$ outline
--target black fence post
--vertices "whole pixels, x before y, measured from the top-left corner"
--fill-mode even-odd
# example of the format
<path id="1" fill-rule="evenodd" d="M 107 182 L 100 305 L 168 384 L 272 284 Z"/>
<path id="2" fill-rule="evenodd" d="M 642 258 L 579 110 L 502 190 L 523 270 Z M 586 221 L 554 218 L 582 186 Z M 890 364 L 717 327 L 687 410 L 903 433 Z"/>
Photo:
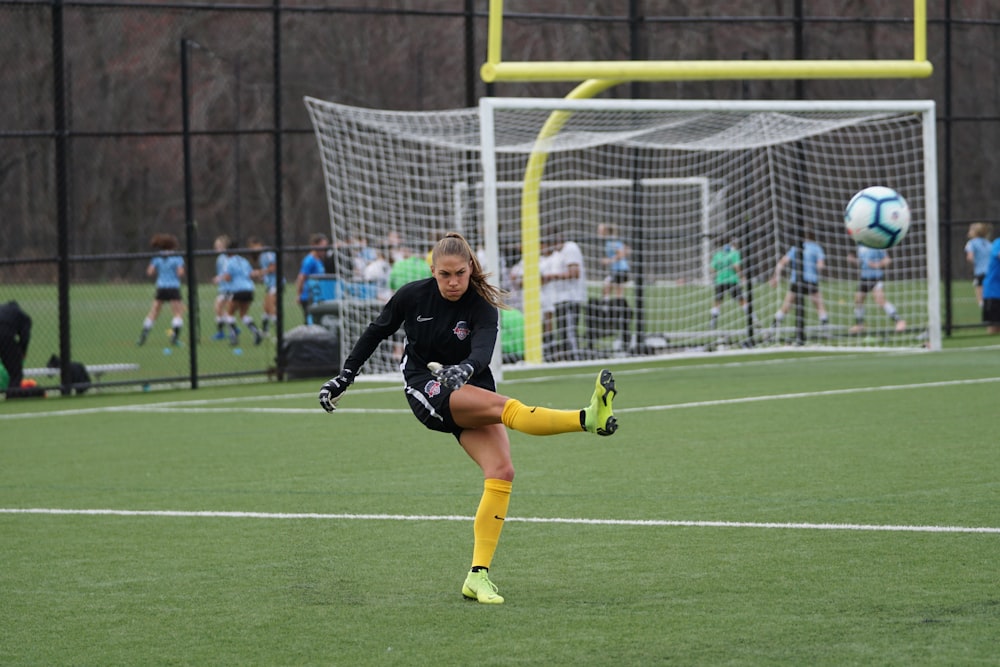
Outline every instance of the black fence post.
<path id="1" fill-rule="evenodd" d="M 60 378 L 60 391 L 63 396 L 72 394 L 72 380 L 70 374 L 71 346 L 70 303 L 69 295 L 70 273 L 69 248 L 68 155 L 68 128 L 65 83 L 64 38 L 64 20 L 62 0 L 54 0 L 52 6 L 53 97 L 55 131 L 55 153 L 57 224 L 59 343 L 61 365 Z"/>
<path id="2" fill-rule="evenodd" d="M 275 274 L 277 289 L 276 312 L 277 319 L 275 372 L 278 379 L 283 379 L 286 361 L 284 356 L 283 347 L 285 322 L 284 311 L 284 296 L 285 286 L 284 267 L 285 249 L 283 231 L 282 126 L 281 63 L 281 0 L 273 0 L 272 23 L 272 39 L 274 126 L 274 217 L 276 256 L 277 265 Z"/>
<path id="3" fill-rule="evenodd" d="M 189 328 L 188 332 L 189 344 L 190 380 L 192 390 L 198 388 L 198 368 L 197 347 L 199 323 L 198 318 L 198 285 L 195 268 L 196 226 L 193 214 L 193 201 L 191 163 L 191 143 L 189 83 L 189 46 L 194 42 L 183 38 L 180 43 L 181 53 L 182 128 L 184 196 L 186 249 L 185 257 L 188 293 Z"/>

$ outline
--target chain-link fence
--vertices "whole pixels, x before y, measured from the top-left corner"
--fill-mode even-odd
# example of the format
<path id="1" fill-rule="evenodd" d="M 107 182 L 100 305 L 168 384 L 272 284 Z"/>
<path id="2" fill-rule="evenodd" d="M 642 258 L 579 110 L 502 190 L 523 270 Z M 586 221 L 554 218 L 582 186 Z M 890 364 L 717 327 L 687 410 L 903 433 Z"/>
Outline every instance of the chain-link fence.
<path id="1" fill-rule="evenodd" d="M 318 153 L 302 98 L 307 95 L 365 107 L 422 110 L 473 106 L 481 95 L 563 97 L 572 87 L 558 83 L 484 85 L 476 76 L 486 52 L 487 0 L 422 0 L 310 4 L 273 0 L 234 4 L 0 0 L 0 225 L 0 303 L 16 299 L 35 320 L 26 366 L 40 370 L 54 355 L 66 363 L 39 376 L 46 385 L 71 390 L 70 360 L 91 366 L 97 384 L 137 387 L 168 382 L 194 386 L 209 379 L 284 376 L 283 337 L 304 320 L 293 285 L 312 233 L 331 231 Z M 712 4 L 712 16 L 680 0 L 579 3 L 563 0 L 543 4 L 512 0 L 506 4 L 505 57 L 511 60 L 905 58 L 912 53 L 912 2 L 758 3 L 742 0 Z M 929 80 L 663 82 L 616 87 L 611 96 L 735 99 L 822 99 L 931 98 L 937 102 L 946 329 L 980 324 L 963 247 L 969 223 L 983 220 L 1000 230 L 1000 193 L 992 184 L 1000 134 L 1000 70 L 993 50 L 1000 31 L 1000 8 L 991 3 L 929 3 L 928 50 L 936 72 Z M 242 247 L 255 236 L 278 255 L 280 321 L 257 346 L 245 330 L 237 342 L 216 339 L 215 239 L 223 234 Z M 136 345 L 156 290 L 148 271 L 156 233 L 176 235 L 189 272 L 182 280 L 183 328 L 176 345 L 171 339 L 172 310 L 165 304 L 143 346 Z M 264 290 L 258 287 L 250 313 L 260 325 Z"/>

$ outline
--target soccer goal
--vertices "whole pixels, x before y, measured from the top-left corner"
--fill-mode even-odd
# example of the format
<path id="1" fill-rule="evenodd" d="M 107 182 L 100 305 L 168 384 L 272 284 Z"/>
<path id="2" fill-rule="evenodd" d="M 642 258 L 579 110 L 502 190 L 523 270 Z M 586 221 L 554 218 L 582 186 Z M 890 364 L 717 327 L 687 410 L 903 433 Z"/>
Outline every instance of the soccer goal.
<path id="1" fill-rule="evenodd" d="M 467 236 L 497 283 L 508 289 L 520 315 L 502 330 L 505 358 L 533 363 L 784 346 L 812 346 L 833 349 L 938 349 L 940 338 L 934 103 L 921 101 L 847 102 L 753 102 L 486 98 L 477 109 L 424 112 L 375 111 L 306 98 L 322 157 L 335 248 L 375 248 L 390 264 L 406 254 L 425 254 L 443 233 L 456 228 Z M 914 219 L 904 242 L 891 250 L 881 281 L 861 283 L 856 249 L 844 229 L 843 208 L 855 192 L 869 185 L 887 185 L 906 197 Z M 563 243 L 574 242 L 581 251 L 586 288 L 574 333 L 576 349 L 568 356 L 559 339 L 567 337 L 545 296 L 546 269 Z M 817 291 L 801 295 L 789 285 L 795 261 L 776 271 L 787 253 L 809 240 L 825 253 Z M 344 303 L 344 337 L 354 338 L 367 323 L 360 306 L 355 320 Z M 345 281 L 364 281 L 364 266 L 344 262 Z M 739 253 L 739 268 L 716 262 L 719 251 Z"/>

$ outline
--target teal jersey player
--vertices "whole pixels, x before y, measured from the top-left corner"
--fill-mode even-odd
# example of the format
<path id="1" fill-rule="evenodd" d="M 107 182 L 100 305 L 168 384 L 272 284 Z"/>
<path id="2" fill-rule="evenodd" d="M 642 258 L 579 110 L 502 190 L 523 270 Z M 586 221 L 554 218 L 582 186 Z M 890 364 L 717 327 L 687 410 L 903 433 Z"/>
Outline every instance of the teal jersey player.
<path id="1" fill-rule="evenodd" d="M 725 245 L 722 249 L 716 252 L 712 257 L 710 261 L 710 267 L 715 273 L 715 285 L 731 285 L 740 283 L 739 267 L 742 260 L 740 252 L 736 249 L 729 245 Z"/>
<path id="2" fill-rule="evenodd" d="M 718 327 L 718 321 L 720 316 L 722 303 L 727 295 L 739 303 L 744 313 L 750 315 L 750 310 L 741 285 L 742 281 L 742 257 L 740 251 L 731 243 L 727 243 L 713 255 L 710 261 L 710 268 L 715 273 L 714 280 L 715 286 L 713 303 L 710 312 L 710 328 L 714 330 Z M 753 319 L 757 319 L 754 314 Z"/>

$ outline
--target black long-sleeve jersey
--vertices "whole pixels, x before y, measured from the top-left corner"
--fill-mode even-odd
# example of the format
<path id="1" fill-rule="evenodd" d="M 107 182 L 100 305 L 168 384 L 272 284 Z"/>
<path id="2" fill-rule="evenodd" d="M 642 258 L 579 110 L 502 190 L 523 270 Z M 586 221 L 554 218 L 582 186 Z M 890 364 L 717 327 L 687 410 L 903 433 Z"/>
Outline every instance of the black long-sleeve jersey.
<path id="1" fill-rule="evenodd" d="M 379 315 L 360 336 L 344 363 L 344 368 L 356 374 L 382 341 L 394 334 L 402 324 L 406 338 L 403 371 L 408 385 L 411 380 L 427 373 L 426 363 L 433 361 L 446 365 L 466 363 L 474 368 L 473 379 L 488 369 L 498 335 L 499 311 L 471 287 L 458 301 L 449 301 L 441 295 L 434 277 L 405 284 L 392 296 Z"/>

